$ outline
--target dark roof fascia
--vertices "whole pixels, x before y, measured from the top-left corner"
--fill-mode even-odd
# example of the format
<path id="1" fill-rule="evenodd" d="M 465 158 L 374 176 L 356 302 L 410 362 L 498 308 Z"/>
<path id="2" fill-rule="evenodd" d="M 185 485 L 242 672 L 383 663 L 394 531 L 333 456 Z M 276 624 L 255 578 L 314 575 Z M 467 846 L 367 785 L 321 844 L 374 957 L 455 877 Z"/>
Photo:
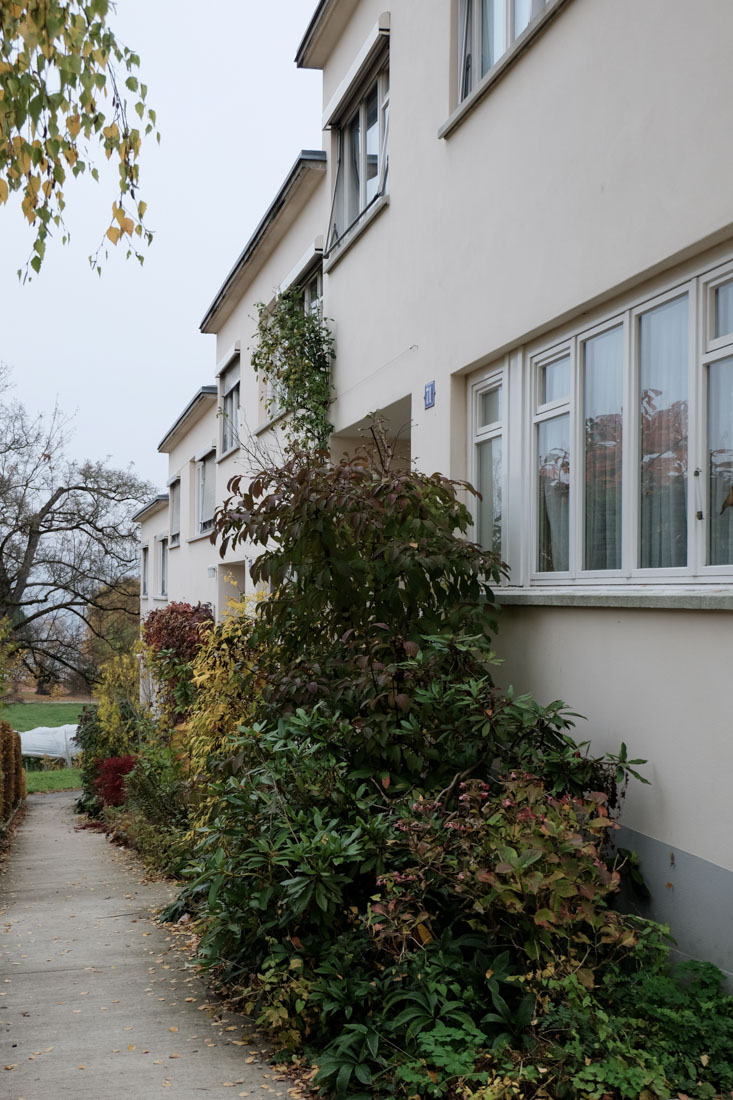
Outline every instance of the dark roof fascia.
<path id="1" fill-rule="evenodd" d="M 320 0 L 298 48 L 295 59 L 296 65 L 300 68 L 308 67 L 307 61 L 307 57 L 313 41 L 321 27 L 323 21 L 329 8 L 333 6 L 335 0 Z"/>
<path id="2" fill-rule="evenodd" d="M 168 493 L 158 495 L 139 509 L 132 517 L 133 522 L 141 522 L 145 518 L 147 514 L 158 510 L 164 502 L 167 504 L 169 499 Z"/>
<path id="3" fill-rule="evenodd" d="M 325 165 L 327 157 L 325 150 L 302 150 L 270 206 L 235 263 L 208 309 L 199 327 L 201 332 L 206 333 L 215 331 L 209 327 L 221 307 L 227 298 L 238 276 L 254 256 L 272 224 L 286 203 L 293 189 L 303 172 L 311 169 L 316 165 Z"/>
<path id="4" fill-rule="evenodd" d="M 166 449 L 175 434 L 192 415 L 202 403 L 206 403 L 212 398 L 216 399 L 217 393 L 217 386 L 213 385 L 208 385 L 202 387 L 194 396 L 174 423 L 163 438 L 157 448 L 158 452 L 166 453 Z"/>

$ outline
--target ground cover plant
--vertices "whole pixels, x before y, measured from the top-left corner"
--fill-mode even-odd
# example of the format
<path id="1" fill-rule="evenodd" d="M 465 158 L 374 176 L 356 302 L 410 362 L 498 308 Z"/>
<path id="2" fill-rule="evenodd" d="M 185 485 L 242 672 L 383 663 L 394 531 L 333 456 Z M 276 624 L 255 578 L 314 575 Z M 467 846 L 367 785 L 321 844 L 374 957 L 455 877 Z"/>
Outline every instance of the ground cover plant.
<path id="1" fill-rule="evenodd" d="M 36 770 L 26 772 L 27 794 L 50 791 L 67 790 L 79 790 L 82 785 L 82 774 L 79 768 L 62 768 L 44 771 Z"/>
<path id="2" fill-rule="evenodd" d="M 281 1048 L 314 1060 L 322 1094 L 352 1100 L 383 1097 L 507 1100 L 511 1097 L 661 1100 L 679 1089 L 700 1100 L 732 1090 L 733 1001 L 721 993 L 715 968 L 673 971 L 663 930 L 613 908 L 620 875 L 609 845 L 622 788 L 639 770 L 622 745 L 617 757 L 595 758 L 570 735 L 575 717 L 559 701 L 544 707 L 528 696 L 503 695 L 494 687 L 492 638 L 499 612 L 492 589 L 504 571 L 501 562 L 466 539 L 471 518 L 458 494 L 466 490 L 439 476 L 392 470 L 362 454 L 333 463 L 326 457 L 293 453 L 282 467 L 262 470 L 250 485 L 237 478 L 216 523 L 223 550 L 246 540 L 263 548 L 251 572 L 271 590 L 252 620 L 212 633 L 197 659 L 188 729 L 197 730 L 198 844 L 186 888 L 169 915 L 191 910 L 201 922 L 201 959 Z M 231 684 L 224 705 L 219 704 L 221 681 Z M 207 760 L 205 729 L 213 730 Z"/>

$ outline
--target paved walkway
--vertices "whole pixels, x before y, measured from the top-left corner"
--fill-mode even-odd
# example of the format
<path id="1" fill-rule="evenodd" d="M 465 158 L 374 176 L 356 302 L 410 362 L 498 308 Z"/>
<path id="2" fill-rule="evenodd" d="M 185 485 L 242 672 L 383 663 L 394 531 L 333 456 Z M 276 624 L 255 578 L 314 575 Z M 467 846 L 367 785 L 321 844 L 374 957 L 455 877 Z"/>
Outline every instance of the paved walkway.
<path id="1" fill-rule="evenodd" d="M 96 832 L 81 829 L 73 811 L 74 795 L 65 792 L 31 796 L 5 873 L 0 876 L 0 1096 L 7 1100 L 146 1100 L 152 1097 L 218 1098 L 301 1095 L 291 1082 L 268 1065 L 242 1019 L 208 1004 L 205 989 L 182 952 L 181 935 L 153 922 L 151 912 L 174 896 L 170 885 L 146 882 L 136 861 Z"/>

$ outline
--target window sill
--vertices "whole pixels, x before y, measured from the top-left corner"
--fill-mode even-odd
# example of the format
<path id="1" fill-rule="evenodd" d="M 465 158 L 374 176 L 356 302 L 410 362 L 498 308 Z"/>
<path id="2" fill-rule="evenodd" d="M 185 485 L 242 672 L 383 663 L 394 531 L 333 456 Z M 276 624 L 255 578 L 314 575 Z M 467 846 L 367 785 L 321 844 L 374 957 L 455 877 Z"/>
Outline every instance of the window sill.
<path id="1" fill-rule="evenodd" d="M 234 454 L 239 451 L 239 444 L 235 444 L 227 450 L 221 454 L 217 456 L 216 460 L 217 464 L 220 463 Z"/>
<path id="2" fill-rule="evenodd" d="M 733 611 L 733 585 L 719 586 L 692 586 L 650 585 L 646 586 L 627 586 L 603 590 L 596 588 L 540 588 L 524 589 L 496 588 L 494 592 L 497 602 L 503 606 L 591 607 L 687 610 L 714 610 Z"/>
<path id="3" fill-rule="evenodd" d="M 178 542 L 173 543 L 169 543 L 168 551 L 170 552 L 171 551 L 180 548 L 181 543 L 180 542 L 180 538 Z"/>
<path id="4" fill-rule="evenodd" d="M 153 601 L 164 602 L 168 600 L 167 594 L 160 594 L 152 597 Z"/>
<path id="5" fill-rule="evenodd" d="M 331 249 L 327 257 L 324 256 L 323 269 L 324 274 L 329 273 L 368 227 L 389 204 L 390 198 L 388 194 L 384 194 L 377 197 L 365 210 L 359 219 Z"/>
<path id="6" fill-rule="evenodd" d="M 257 437 L 271 429 L 283 420 L 284 420 L 287 414 L 284 410 L 255 429 L 254 430 L 253 434 Z"/>
<path id="7" fill-rule="evenodd" d="M 203 532 L 186 539 L 186 543 L 189 544 L 200 541 L 205 540 L 210 540 L 213 532 L 211 530 Z"/>
<path id="8" fill-rule="evenodd" d="M 438 131 L 438 138 L 447 138 L 458 127 L 490 90 L 503 76 L 560 10 L 570 0 L 552 0 L 547 8 L 524 30 L 507 51 L 483 77 L 479 83 L 453 111 Z"/>

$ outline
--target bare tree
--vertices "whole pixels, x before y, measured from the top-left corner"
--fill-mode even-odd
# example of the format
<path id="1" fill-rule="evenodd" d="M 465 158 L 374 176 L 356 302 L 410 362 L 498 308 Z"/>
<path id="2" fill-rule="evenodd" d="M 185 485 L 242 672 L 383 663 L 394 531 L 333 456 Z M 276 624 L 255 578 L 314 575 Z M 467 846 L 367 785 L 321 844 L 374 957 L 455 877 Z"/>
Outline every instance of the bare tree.
<path id="1" fill-rule="evenodd" d="M 30 415 L 20 402 L 9 399 L 7 370 L 0 369 L 0 619 L 6 618 L 27 670 L 42 679 L 56 679 L 62 670 L 90 673 L 84 643 L 90 634 L 98 636 L 101 620 L 96 610 L 129 612 L 130 578 L 137 573 L 138 551 L 136 532 L 131 516 L 155 490 L 129 470 L 115 469 L 102 462 L 75 462 L 66 456 L 70 424 L 57 407 L 49 417 Z"/>

